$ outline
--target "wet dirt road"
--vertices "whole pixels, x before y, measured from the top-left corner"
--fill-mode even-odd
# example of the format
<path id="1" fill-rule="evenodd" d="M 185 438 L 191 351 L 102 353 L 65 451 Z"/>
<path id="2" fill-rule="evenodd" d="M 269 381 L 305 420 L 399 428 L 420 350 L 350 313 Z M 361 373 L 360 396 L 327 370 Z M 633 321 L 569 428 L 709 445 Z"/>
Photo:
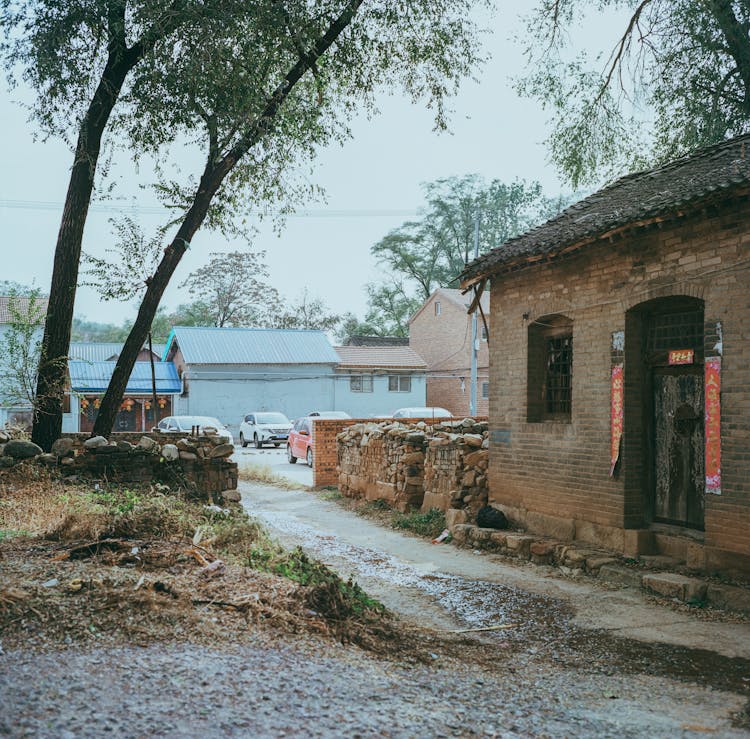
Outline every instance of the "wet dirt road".
<path id="1" fill-rule="evenodd" d="M 505 625 L 512 628 L 477 633 L 477 637 L 504 660 L 512 655 L 514 672 L 543 670 L 553 682 L 571 680 L 584 686 L 606 681 L 621 702 L 606 711 L 619 710 L 626 704 L 641 716 L 664 719 L 667 702 L 679 723 L 672 730 L 745 736 L 744 721 L 730 716 L 744 711 L 750 690 L 750 628 L 747 624 L 713 621 L 651 603 L 639 592 L 627 589 L 609 589 L 593 581 L 575 581 L 554 577 L 549 569 L 526 564 L 510 564 L 492 555 L 431 543 L 383 528 L 307 491 L 288 491 L 245 484 L 240 486 L 246 510 L 264 521 L 285 545 L 299 545 L 346 576 L 352 575 L 362 586 L 400 616 L 435 630 L 476 629 Z M 643 696 L 643 681 L 657 681 Z M 676 694 L 687 689 L 691 697 Z"/>

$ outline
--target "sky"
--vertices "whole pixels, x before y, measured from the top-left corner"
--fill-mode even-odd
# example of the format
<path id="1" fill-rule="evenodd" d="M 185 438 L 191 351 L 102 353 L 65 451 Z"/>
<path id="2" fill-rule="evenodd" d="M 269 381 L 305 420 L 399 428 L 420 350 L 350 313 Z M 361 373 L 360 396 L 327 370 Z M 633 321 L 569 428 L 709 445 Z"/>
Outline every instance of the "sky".
<path id="1" fill-rule="evenodd" d="M 518 15 L 530 9 L 532 2 L 501 2 L 502 10 L 489 20 L 484 46 L 491 58 L 478 73 L 478 81 L 465 81 L 459 95 L 451 101 L 450 132 L 435 133 L 431 112 L 395 94 L 379 97 L 380 114 L 373 118 L 359 117 L 352 122 L 353 139 L 322 150 L 314 162 L 313 182 L 326 191 L 326 202 L 302 203 L 298 214 L 288 217 L 280 235 L 264 224 L 252 244 L 200 230 L 165 294 L 163 304 L 171 308 L 191 298 L 178 284 L 193 270 L 207 263 L 210 253 L 250 249 L 266 251 L 271 283 L 291 303 L 307 288 L 311 296 L 320 296 L 334 313 L 353 312 L 363 319 L 366 307 L 365 283 L 380 280 L 382 270 L 370 253 L 371 246 L 418 211 L 423 202 L 421 184 L 441 178 L 475 173 L 508 182 L 517 178 L 539 181 L 548 197 L 567 191 L 549 162 L 545 144 L 548 117 L 537 102 L 518 97 L 511 82 L 524 71 L 522 47 L 512 39 L 524 28 Z M 0 88 L 0 119 L 4 133 L 0 151 L 5 176 L 0 179 L 0 221 L 3 237 L 1 279 L 34 285 L 47 292 L 51 277 L 54 248 L 72 157 L 68 146 L 59 140 L 35 140 L 35 128 L 21 105 L 32 94 L 21 86 L 10 91 L 5 85 Z M 126 212 L 140 222 L 147 234 L 161 224 L 158 203 L 148 191 L 140 191 L 127 158 L 116 159 Z M 119 324 L 136 316 L 134 303 L 103 302 L 92 288 L 80 287 L 76 299 L 76 315 L 90 320 Z M 83 250 L 101 257 L 112 244 L 111 206 L 94 205 L 86 226 Z M 584 40 L 617 33 L 611 18 L 596 18 L 574 33 Z"/>

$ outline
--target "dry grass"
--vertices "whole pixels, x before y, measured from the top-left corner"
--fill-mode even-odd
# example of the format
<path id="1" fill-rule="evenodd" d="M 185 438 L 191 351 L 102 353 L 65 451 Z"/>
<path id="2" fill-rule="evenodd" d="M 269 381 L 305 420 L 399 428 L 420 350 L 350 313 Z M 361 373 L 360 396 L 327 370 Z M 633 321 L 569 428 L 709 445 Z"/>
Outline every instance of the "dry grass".
<path id="1" fill-rule="evenodd" d="M 269 465 L 259 464 L 247 464 L 239 469 L 238 478 L 244 481 L 270 485 L 288 490 L 304 490 L 308 488 L 304 484 L 290 480 L 280 475 L 273 473 Z"/>

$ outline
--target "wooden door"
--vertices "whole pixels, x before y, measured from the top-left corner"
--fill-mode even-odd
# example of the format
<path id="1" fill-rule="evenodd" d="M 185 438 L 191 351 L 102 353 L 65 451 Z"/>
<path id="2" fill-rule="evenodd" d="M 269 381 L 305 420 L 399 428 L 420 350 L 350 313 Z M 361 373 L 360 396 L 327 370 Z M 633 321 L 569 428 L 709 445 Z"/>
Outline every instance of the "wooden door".
<path id="1" fill-rule="evenodd" d="M 704 408 L 703 377 L 697 367 L 653 369 L 654 430 L 654 477 L 653 516 L 654 520 L 703 530 L 704 524 L 705 463 L 704 458 Z"/>

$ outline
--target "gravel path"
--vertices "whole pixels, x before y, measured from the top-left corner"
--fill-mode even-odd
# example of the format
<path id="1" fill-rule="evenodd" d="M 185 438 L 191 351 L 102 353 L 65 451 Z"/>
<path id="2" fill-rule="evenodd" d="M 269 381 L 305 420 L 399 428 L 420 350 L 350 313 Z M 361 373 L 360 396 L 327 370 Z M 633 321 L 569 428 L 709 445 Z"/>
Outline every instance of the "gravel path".
<path id="1" fill-rule="evenodd" d="M 518 661 L 499 674 L 464 665 L 442 664 L 438 654 L 435 667 L 411 667 L 374 659 L 356 651 L 328 644 L 298 643 L 277 647 L 260 638 L 256 645 L 221 652 L 187 645 L 38 655 L 6 653 L 0 662 L 0 734 L 8 736 L 65 737 L 307 736 L 342 737 L 484 736 L 673 737 L 709 732 L 717 736 L 748 736 L 745 732 L 731 728 L 727 714 L 740 709 L 743 701 L 734 695 L 644 676 L 585 676 L 569 671 L 555 671 L 541 663 Z"/>

